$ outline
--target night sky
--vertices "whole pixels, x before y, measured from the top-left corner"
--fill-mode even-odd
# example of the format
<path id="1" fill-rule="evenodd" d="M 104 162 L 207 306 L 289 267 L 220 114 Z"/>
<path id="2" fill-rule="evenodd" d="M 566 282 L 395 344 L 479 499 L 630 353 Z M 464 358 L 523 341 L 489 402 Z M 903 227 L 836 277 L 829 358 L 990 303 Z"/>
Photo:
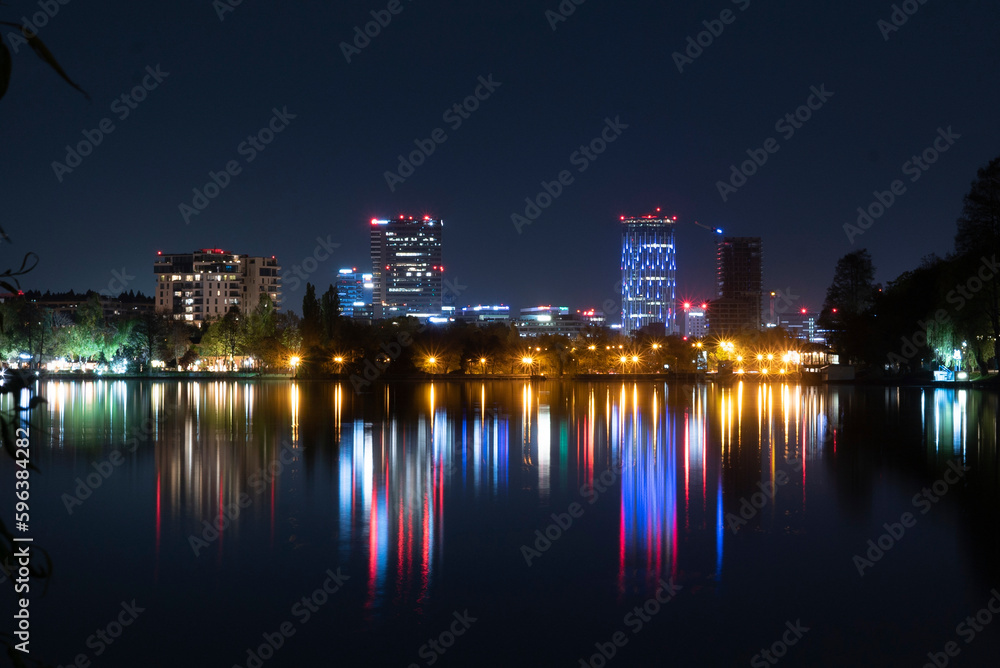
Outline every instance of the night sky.
<path id="1" fill-rule="evenodd" d="M 318 237 L 340 245 L 308 278 L 325 289 L 341 266 L 369 267 L 368 221 L 373 217 L 428 214 L 445 219 L 444 255 L 448 278 L 462 290 L 457 302 L 597 306 L 616 297 L 620 257 L 619 215 L 640 215 L 659 208 L 678 217 L 678 297 L 710 297 L 714 282 L 714 237 L 693 221 L 725 228 L 726 235 L 763 237 L 765 286 L 799 295 L 802 307 L 819 308 L 839 256 L 868 247 L 884 283 L 918 264 L 924 254 L 950 252 L 963 197 L 977 169 L 999 154 L 1000 5 L 990 0 L 909 0 L 907 23 L 889 33 L 892 3 L 854 0 L 821 4 L 748 0 L 675 3 L 586 0 L 552 30 L 558 0 L 466 3 L 400 0 L 390 23 L 347 61 L 342 46 L 389 1 L 264 3 L 247 0 L 219 16 L 222 0 L 155 3 L 50 1 L 58 11 L 38 33 L 91 101 L 64 83 L 22 43 L 14 55 L 12 84 L 1 104 L 3 227 L 14 242 L 2 246 L 7 267 L 31 249 L 42 261 L 23 287 L 51 290 L 105 290 L 118 272 L 136 277 L 125 287 L 151 294 L 154 253 L 211 247 L 255 255 L 276 255 L 286 271 L 315 254 Z M 842 228 L 898 178 L 907 190 L 853 246 Z M 724 203 L 716 184 L 772 137 L 780 149 Z M 534 222 L 518 231 L 510 219 L 565 169 L 574 180 Z M 439 127 L 447 137 L 411 176 L 391 189 L 384 175 Z M 232 160 L 240 173 L 188 224 L 178 209 Z M 72 172 L 56 175 L 53 165 L 107 117 L 115 127 Z M 949 128 L 961 137 L 915 182 L 902 169 Z M 834 94 L 790 137 L 775 124 L 823 87 Z M 628 126 L 586 169 L 571 154 L 601 135 L 608 118 Z M 276 109 L 295 116 L 253 160 L 242 142 L 268 125 Z M 480 77 L 500 83 L 459 126 L 447 110 L 476 92 Z M 707 27 L 725 30 L 679 73 L 674 55 Z M 115 102 L 157 69 L 167 74 L 134 110 Z M 17 22 L 40 11 L 36 2 L 9 0 L 0 18 Z M 286 282 L 285 307 L 299 311 L 303 292 Z M 3 43 L 15 48 L 5 27 Z"/>

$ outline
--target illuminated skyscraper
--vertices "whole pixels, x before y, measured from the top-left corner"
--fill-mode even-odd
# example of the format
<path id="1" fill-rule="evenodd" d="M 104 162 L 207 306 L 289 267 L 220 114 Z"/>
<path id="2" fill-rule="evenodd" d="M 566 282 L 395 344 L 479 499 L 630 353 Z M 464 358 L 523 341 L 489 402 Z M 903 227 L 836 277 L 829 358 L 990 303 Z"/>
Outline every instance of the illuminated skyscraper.
<path id="1" fill-rule="evenodd" d="M 419 218 L 400 216 L 391 220 L 372 219 L 371 224 L 371 247 L 373 287 L 373 309 L 375 318 L 387 318 L 399 315 L 427 316 L 440 314 L 442 310 L 442 289 L 444 268 L 442 264 L 442 234 L 443 222 L 426 216 Z"/>
<path id="2" fill-rule="evenodd" d="M 659 323 L 664 325 L 667 335 L 676 332 L 676 264 L 675 233 L 676 217 L 669 218 L 658 215 L 622 218 L 622 326 L 625 334 L 630 334 L 645 326 Z"/>

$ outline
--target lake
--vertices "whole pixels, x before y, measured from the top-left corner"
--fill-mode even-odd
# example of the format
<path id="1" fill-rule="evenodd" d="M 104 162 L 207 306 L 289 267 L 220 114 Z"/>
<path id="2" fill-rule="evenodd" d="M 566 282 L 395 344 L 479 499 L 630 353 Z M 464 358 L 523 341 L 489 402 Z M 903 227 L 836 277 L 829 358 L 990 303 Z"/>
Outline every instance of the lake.
<path id="1" fill-rule="evenodd" d="M 400 382 L 357 394 L 349 383 L 143 381 L 50 382 L 37 386 L 48 401 L 31 415 L 32 457 L 41 470 L 31 476 L 31 536 L 55 564 L 47 591 L 31 588 L 32 655 L 54 665 L 271 667 L 284 666 L 852 666 L 993 665 L 1000 649 L 1000 488 L 996 393 L 957 389 L 736 384 L 730 387 L 639 382 Z M 14 465 L 4 457 L 0 479 L 14 481 Z"/>

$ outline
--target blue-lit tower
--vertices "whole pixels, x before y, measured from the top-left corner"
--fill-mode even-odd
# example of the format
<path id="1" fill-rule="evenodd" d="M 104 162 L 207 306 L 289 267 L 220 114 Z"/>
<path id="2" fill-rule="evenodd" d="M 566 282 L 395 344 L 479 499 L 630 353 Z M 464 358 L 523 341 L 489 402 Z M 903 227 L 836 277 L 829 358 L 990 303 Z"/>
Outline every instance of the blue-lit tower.
<path id="1" fill-rule="evenodd" d="M 668 218 L 658 214 L 639 217 L 622 217 L 622 327 L 625 334 L 630 334 L 645 326 L 660 323 L 664 325 L 666 334 L 676 333 L 676 260 L 675 233 L 676 217 Z"/>

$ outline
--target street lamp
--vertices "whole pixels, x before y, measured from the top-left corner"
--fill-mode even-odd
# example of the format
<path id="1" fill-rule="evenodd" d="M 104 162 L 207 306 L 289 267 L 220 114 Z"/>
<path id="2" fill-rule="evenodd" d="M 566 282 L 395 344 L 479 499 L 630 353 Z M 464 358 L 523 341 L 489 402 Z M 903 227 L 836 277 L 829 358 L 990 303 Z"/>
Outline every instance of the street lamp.
<path id="1" fill-rule="evenodd" d="M 432 373 L 436 373 L 436 371 L 437 359 L 432 356 L 427 358 L 427 362 L 430 367 L 431 367 L 431 371 Z"/>
<path id="2" fill-rule="evenodd" d="M 481 357 L 479 361 L 481 365 L 482 369 L 482 374 L 485 375 L 485 371 L 487 360 L 487 358 L 483 357 Z"/>
<path id="3" fill-rule="evenodd" d="M 296 356 L 292 356 L 290 359 L 290 365 L 293 371 L 293 377 L 297 375 L 297 368 L 301 361 L 300 357 Z"/>

